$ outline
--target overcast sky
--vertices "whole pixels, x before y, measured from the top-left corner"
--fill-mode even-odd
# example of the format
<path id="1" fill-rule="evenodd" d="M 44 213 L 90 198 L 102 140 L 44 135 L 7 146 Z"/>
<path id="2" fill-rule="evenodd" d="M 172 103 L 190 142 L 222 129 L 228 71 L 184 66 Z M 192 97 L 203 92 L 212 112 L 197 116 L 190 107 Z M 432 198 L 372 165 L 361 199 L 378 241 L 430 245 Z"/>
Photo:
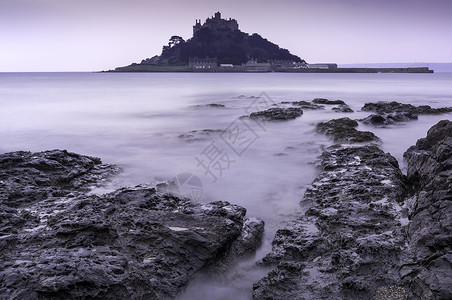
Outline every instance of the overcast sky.
<path id="1" fill-rule="evenodd" d="M 237 18 L 241 30 L 250 33 L 258 33 L 309 62 L 363 63 L 370 62 L 452 62 L 452 0 L 254 0 L 78 0 L 0 0 L 0 71 L 84 71 L 105 70 L 129 64 L 160 53 L 162 45 L 166 44 L 170 36 L 177 34 L 186 39 L 191 38 L 194 19 L 205 19 L 220 10 L 224 18 Z"/>

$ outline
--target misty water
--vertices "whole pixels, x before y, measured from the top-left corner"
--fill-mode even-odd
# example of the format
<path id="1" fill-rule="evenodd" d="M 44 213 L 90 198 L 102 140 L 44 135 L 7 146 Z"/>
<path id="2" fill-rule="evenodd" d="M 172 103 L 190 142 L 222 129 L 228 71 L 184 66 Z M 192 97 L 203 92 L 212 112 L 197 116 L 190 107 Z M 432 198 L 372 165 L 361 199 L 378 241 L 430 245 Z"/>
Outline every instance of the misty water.
<path id="1" fill-rule="evenodd" d="M 370 113 L 358 111 L 366 102 L 393 101 L 436 107 L 452 106 L 452 73 L 424 74 L 238 74 L 166 73 L 162 74 L 70 73 L 0 73 L 0 152 L 61 149 L 102 158 L 103 162 L 121 165 L 124 171 L 112 180 L 108 187 L 93 191 L 97 193 L 107 192 L 122 186 L 131 186 L 144 183 L 150 185 L 170 180 L 182 172 L 196 175 L 202 182 L 202 197 L 196 196 L 194 200 L 203 203 L 220 200 L 247 207 L 247 217 L 261 217 L 266 223 L 265 239 L 257 254 L 242 261 L 228 273 L 211 276 L 201 273 L 178 299 L 250 299 L 252 283 L 265 275 L 266 270 L 253 267 L 255 263 L 270 251 L 273 235 L 281 224 L 307 208 L 299 205 L 304 193 L 319 171 L 314 167 L 322 149 L 332 143 L 324 136 L 316 134 L 314 128 L 317 122 L 347 116 L 353 119 L 363 118 Z M 238 118 L 261 107 L 265 109 L 283 101 L 311 100 L 319 97 L 344 100 L 356 113 L 336 113 L 327 106 L 325 110 L 305 110 L 303 116 L 292 121 L 259 124 Z M 452 119 L 452 114 L 435 116 L 420 116 L 419 120 L 383 128 L 376 128 L 360 125 L 360 129 L 372 131 L 382 139 L 382 148 L 396 157 L 403 168 L 403 152 L 419 138 L 424 137 L 428 129 L 442 119 Z M 209 174 L 198 161 L 206 158 L 214 146 L 221 155 L 221 171 L 214 167 Z M 237 127 L 248 134 L 239 146 L 220 131 Z M 221 130 L 205 139 L 180 138 L 180 136 L 194 130 Z M 212 103 L 221 104 L 226 107 L 205 107 Z"/>

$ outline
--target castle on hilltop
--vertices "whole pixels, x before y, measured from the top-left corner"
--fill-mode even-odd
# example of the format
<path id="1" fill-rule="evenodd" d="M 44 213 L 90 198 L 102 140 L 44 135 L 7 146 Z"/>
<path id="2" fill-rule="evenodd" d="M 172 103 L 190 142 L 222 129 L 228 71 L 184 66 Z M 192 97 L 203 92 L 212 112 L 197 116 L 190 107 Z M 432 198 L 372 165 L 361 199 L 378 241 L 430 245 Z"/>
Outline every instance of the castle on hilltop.
<path id="1" fill-rule="evenodd" d="M 216 12 L 213 17 L 206 19 L 205 23 L 201 25 L 201 19 L 196 19 L 196 23 L 193 27 L 193 35 L 201 29 L 204 28 L 208 28 L 212 30 L 213 31 L 234 31 L 239 29 L 238 24 L 238 22 L 234 19 L 229 18 L 228 20 L 224 19 L 221 18 L 221 12 Z"/>

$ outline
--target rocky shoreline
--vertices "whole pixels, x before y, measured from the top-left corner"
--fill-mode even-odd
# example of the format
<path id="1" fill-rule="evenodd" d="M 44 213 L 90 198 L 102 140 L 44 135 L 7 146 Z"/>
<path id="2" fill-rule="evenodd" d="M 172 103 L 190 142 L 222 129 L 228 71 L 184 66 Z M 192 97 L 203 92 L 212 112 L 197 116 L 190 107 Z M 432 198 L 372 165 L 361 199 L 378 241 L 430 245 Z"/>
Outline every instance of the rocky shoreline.
<path id="1" fill-rule="evenodd" d="M 443 120 L 429 130 L 426 138 L 420 140 L 404 154 L 408 167 L 408 176 L 402 175 L 396 159 L 379 148 L 380 139 L 372 133 L 357 130 L 358 123 L 348 118 L 341 118 L 319 123 L 316 127 L 317 132 L 329 136 L 336 144 L 326 149 L 321 156 L 320 173 L 306 192 L 302 202 L 310 207 L 307 212 L 290 221 L 275 234 L 272 251 L 258 264 L 274 267 L 267 275 L 252 286 L 254 299 L 415 299 L 452 299 L 452 211 L 452 122 Z M 432 109 L 428 106 L 415 106 L 392 102 L 367 103 L 361 110 L 377 113 L 359 121 L 365 124 L 384 125 L 416 119 L 418 114 L 438 114 L 450 112 L 451 108 Z M 317 103 L 327 104 L 325 100 Z"/>
<path id="2" fill-rule="evenodd" d="M 201 271 L 224 272 L 242 257 L 254 253 L 263 240 L 264 222 L 257 218 L 246 218 L 246 209 L 223 201 L 201 204 L 166 192 L 158 187 L 139 186 L 122 188 L 104 195 L 92 194 L 92 188 L 105 186 L 111 178 L 121 171 L 117 166 L 103 164 L 100 159 L 59 150 L 39 152 L 16 152 L 0 154 L 0 295 L 6 299 L 173 299 L 184 289 L 189 281 Z M 381 140 L 371 132 L 359 130 L 359 123 L 379 126 L 414 120 L 421 114 L 439 114 L 451 112 L 452 108 L 437 109 L 394 102 L 366 103 L 361 110 L 372 112 L 369 117 L 359 120 L 344 117 L 316 124 L 315 131 L 331 138 L 333 145 L 324 149 L 319 165 L 320 173 L 308 189 L 301 202 L 310 209 L 290 220 L 276 232 L 271 251 L 256 266 L 273 269 L 265 276 L 253 284 L 253 299 L 452 299 L 452 122 L 444 120 L 432 127 L 424 138 L 406 152 L 407 176 L 403 175 L 395 158 L 380 149 Z M 328 108 L 337 112 L 354 112 L 344 101 L 318 98 L 311 101 L 282 102 L 274 107 L 242 117 L 258 122 L 267 121 L 287 122 L 303 116 L 305 110 L 320 110 Z M 182 142 L 208 141 L 222 131 L 207 129 L 184 133 L 178 137 Z"/>
<path id="3" fill-rule="evenodd" d="M 6 299 L 170 299 L 176 296 L 196 272 L 222 263 L 234 261 L 239 257 L 255 250 L 262 240 L 264 223 L 258 218 L 245 219 L 246 209 L 226 202 L 216 202 L 202 205 L 194 203 L 189 199 L 159 192 L 153 188 L 125 188 L 100 196 L 87 193 L 92 185 L 99 185 L 118 171 L 115 166 L 103 165 L 100 159 L 57 150 L 37 153 L 21 152 L 7 153 L 0 156 L 0 295 Z"/>

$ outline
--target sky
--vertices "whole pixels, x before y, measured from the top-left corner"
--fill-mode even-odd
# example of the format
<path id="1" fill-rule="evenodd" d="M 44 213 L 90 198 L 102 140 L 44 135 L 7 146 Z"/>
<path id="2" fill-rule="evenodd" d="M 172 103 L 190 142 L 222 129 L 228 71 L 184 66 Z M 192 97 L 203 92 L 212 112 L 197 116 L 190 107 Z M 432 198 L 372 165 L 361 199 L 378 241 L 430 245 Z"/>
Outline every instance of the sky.
<path id="1" fill-rule="evenodd" d="M 235 17 L 241 30 L 248 33 L 257 33 L 311 63 L 375 63 L 414 62 L 452 62 L 452 0 L 248 0 L 24 0 L 0 0 L 0 72 L 55 71 L 96 71 L 113 69 L 118 66 L 124 66 L 161 53 L 162 47 L 172 35 L 179 35 L 186 39 L 192 37 L 192 27 L 197 19 L 205 20 L 217 11 L 222 13 L 223 18 Z"/>

